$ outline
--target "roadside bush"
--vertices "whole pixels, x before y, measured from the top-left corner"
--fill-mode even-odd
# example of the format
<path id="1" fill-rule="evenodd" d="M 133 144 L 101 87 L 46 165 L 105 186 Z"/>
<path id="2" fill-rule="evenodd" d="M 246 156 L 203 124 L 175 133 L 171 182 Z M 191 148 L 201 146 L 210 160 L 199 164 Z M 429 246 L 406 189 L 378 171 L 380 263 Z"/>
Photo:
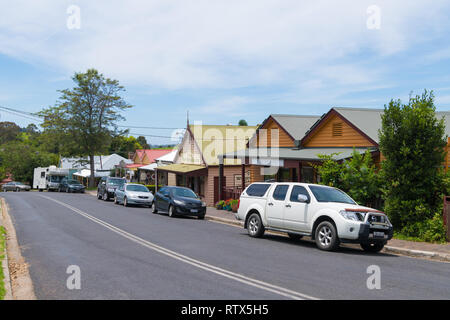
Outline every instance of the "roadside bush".
<path id="1" fill-rule="evenodd" d="M 318 155 L 323 161 L 321 165 L 313 165 L 319 172 L 322 184 L 338 188 L 349 194 L 354 200 L 360 204 L 380 209 L 381 205 L 381 180 L 372 159 L 371 153 L 367 150 L 363 155 L 354 149 L 351 159 L 340 162 L 334 160 L 338 153 L 334 153 L 330 155 Z"/>
<path id="2" fill-rule="evenodd" d="M 441 170 L 444 157 L 444 148 L 447 142 L 445 135 L 445 124 L 443 119 L 436 119 L 433 93 L 425 91 L 423 95 L 410 98 L 409 104 L 402 104 L 400 100 L 392 100 L 385 108 L 382 118 L 382 127 L 379 133 L 380 150 L 386 159 L 382 163 L 383 179 L 386 183 L 384 190 L 385 200 L 385 210 L 394 226 L 397 232 L 429 241 L 439 241 L 443 234 L 437 216 L 442 215 L 442 196 L 449 190 L 449 176 Z"/>

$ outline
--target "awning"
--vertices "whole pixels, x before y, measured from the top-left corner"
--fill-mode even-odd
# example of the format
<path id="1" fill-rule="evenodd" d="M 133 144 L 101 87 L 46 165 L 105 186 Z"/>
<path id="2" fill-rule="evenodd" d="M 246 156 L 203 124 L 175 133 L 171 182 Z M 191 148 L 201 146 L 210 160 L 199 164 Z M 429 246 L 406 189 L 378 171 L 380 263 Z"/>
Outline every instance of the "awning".
<path id="1" fill-rule="evenodd" d="M 337 160 L 341 160 L 349 158 L 352 156 L 354 150 L 359 153 L 365 153 L 368 149 L 371 153 L 378 150 L 375 148 L 365 148 L 335 147 L 325 148 L 319 147 L 317 148 L 304 148 L 300 149 L 284 148 L 258 148 L 248 149 L 238 152 L 221 155 L 218 157 L 229 158 L 240 158 L 244 157 L 249 158 L 251 164 L 265 164 L 264 161 L 271 161 L 272 165 L 276 165 L 273 161 L 281 162 L 285 160 L 321 161 L 320 154 L 329 155 L 335 154 L 334 159 Z"/>
<path id="2" fill-rule="evenodd" d="M 79 176 L 84 178 L 89 177 L 90 177 L 91 173 L 92 172 L 88 169 L 82 169 L 81 171 L 73 173 L 74 176 Z M 110 175 L 110 171 L 95 171 L 94 174 L 95 177 L 99 177 L 108 176 Z"/>
<path id="3" fill-rule="evenodd" d="M 207 170 L 206 166 L 201 165 L 187 164 L 172 164 L 170 165 L 162 166 L 157 168 L 158 171 L 163 171 L 180 174 L 185 175 L 205 175 L 207 174 Z"/>
<path id="4" fill-rule="evenodd" d="M 138 168 L 140 170 L 145 170 L 154 171 L 154 169 L 158 166 L 157 163 L 151 163 L 151 164 L 143 166 Z"/>

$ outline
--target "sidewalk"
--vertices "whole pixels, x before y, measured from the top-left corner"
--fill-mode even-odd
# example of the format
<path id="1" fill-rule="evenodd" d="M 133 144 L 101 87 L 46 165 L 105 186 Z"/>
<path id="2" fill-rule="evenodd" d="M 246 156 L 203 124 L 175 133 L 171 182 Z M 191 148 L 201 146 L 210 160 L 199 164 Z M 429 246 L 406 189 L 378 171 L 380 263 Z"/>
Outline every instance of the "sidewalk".
<path id="1" fill-rule="evenodd" d="M 382 251 L 386 252 L 400 254 L 411 256 L 429 258 L 444 261 L 450 261 L 450 243 L 444 244 L 436 244 L 421 242 L 416 242 L 403 240 L 391 239 Z M 236 219 L 232 211 L 218 210 L 212 207 L 207 207 L 206 219 L 221 222 L 228 223 L 240 226 L 243 226 L 243 222 Z"/>

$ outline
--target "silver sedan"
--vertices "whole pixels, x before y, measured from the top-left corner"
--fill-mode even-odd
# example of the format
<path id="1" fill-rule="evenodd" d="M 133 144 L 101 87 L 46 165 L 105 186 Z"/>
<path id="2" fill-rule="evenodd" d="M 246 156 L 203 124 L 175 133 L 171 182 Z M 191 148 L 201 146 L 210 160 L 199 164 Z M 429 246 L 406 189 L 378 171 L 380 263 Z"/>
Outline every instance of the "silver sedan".
<path id="1" fill-rule="evenodd" d="M 31 187 L 20 182 L 16 182 L 12 181 L 2 185 L 2 191 L 6 192 L 9 191 L 18 191 L 16 192 L 25 191 L 30 191 Z"/>
<path id="2" fill-rule="evenodd" d="M 151 206 L 153 202 L 154 197 L 152 193 L 145 186 L 140 184 L 126 183 L 117 188 L 115 192 L 114 203 L 117 204 L 123 203 L 124 206 L 135 205 Z"/>

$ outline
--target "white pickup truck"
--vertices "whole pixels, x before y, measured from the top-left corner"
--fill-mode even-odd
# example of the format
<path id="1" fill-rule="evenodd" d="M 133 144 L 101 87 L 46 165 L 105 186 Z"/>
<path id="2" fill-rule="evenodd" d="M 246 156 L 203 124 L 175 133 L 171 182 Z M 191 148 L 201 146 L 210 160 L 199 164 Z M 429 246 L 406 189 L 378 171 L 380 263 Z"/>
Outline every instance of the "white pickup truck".
<path id="1" fill-rule="evenodd" d="M 285 232 L 293 239 L 298 239 L 304 236 L 310 236 L 316 243 L 319 249 L 331 251 L 336 249 L 341 242 L 359 243 L 365 251 L 376 252 L 381 250 L 393 234 L 393 228 L 387 216 L 381 211 L 359 205 L 345 193 L 338 189 L 321 185 L 301 183 L 290 183 L 279 182 L 275 183 L 253 183 L 246 188 L 241 195 L 236 219 L 244 221 L 244 225 L 251 237 L 261 237 L 266 230 Z"/>

